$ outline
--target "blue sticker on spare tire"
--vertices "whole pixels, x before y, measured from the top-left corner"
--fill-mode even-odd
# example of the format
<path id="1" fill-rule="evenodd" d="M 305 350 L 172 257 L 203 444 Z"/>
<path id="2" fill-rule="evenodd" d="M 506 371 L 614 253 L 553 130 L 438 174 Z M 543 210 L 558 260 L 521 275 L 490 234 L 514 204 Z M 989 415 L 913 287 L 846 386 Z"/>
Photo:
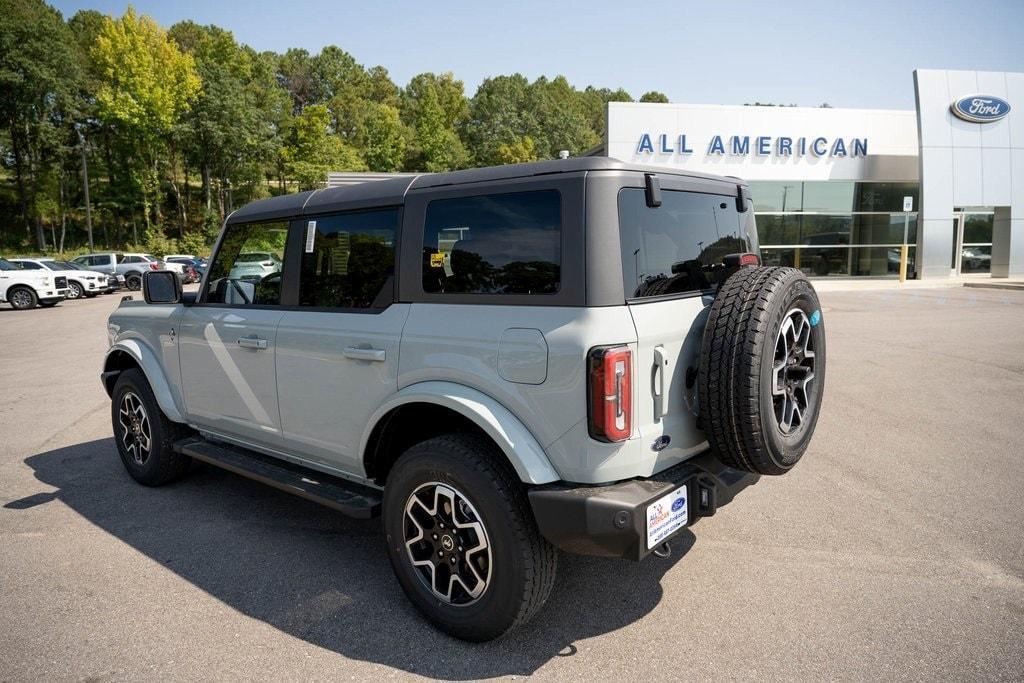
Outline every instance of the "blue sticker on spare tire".
<path id="1" fill-rule="evenodd" d="M 817 326 L 821 320 L 821 315 L 820 310 L 816 310 L 812 314 L 809 321 L 812 326 Z"/>

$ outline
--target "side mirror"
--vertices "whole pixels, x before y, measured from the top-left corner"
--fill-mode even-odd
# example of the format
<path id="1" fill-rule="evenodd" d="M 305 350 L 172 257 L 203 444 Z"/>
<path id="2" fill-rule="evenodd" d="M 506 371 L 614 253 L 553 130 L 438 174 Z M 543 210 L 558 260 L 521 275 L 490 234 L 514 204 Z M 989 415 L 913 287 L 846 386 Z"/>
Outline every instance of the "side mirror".
<path id="1" fill-rule="evenodd" d="M 144 298 L 147 304 L 172 304 L 179 303 L 182 299 L 182 283 L 177 273 L 170 271 L 164 270 L 160 271 L 148 271 L 143 274 L 142 287 Z"/>

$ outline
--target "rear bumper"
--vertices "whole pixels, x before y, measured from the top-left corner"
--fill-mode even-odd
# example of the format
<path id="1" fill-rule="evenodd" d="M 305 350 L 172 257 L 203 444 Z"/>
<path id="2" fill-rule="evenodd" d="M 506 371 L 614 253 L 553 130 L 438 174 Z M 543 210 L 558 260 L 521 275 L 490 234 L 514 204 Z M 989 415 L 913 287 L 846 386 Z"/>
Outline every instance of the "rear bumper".
<path id="1" fill-rule="evenodd" d="M 666 540 L 671 540 L 701 517 L 711 516 L 722 506 L 730 502 L 737 493 L 758 480 L 760 476 L 728 468 L 707 452 L 648 478 L 639 478 L 601 486 L 574 485 L 563 483 L 538 486 L 529 490 L 528 495 L 541 534 L 560 549 L 578 554 L 642 559 Z M 647 507 L 684 486 L 688 508 L 686 524 L 648 548 Z"/>

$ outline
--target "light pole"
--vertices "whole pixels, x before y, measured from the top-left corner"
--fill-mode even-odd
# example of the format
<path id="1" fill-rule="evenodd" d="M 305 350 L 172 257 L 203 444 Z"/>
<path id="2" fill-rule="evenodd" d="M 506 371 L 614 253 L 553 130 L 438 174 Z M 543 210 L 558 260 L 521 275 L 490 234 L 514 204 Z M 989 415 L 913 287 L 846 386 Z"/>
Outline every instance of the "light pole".
<path id="1" fill-rule="evenodd" d="M 90 253 L 94 251 L 93 235 L 91 219 L 91 206 L 89 192 L 89 182 L 86 150 L 85 145 L 85 139 L 79 127 L 75 127 L 78 135 L 80 143 L 81 161 L 82 167 L 84 196 L 86 211 L 86 223 L 89 249 Z"/>

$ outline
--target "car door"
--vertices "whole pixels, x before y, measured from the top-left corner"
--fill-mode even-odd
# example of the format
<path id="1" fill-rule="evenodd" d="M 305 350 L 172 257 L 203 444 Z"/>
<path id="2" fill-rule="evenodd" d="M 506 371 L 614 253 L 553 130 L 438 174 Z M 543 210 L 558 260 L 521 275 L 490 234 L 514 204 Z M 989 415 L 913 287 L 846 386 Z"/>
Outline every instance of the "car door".
<path id="1" fill-rule="evenodd" d="M 362 475 L 359 443 L 368 420 L 383 401 L 397 390 L 398 354 L 402 330 L 409 313 L 409 304 L 394 303 L 395 244 L 400 211 L 394 208 L 316 216 L 302 223 L 304 247 L 300 258 L 285 263 L 299 262 L 298 305 L 284 313 L 277 334 L 277 381 L 284 444 L 287 451 L 347 473 Z"/>
<path id="2" fill-rule="evenodd" d="M 190 421 L 207 430 L 248 445 L 273 449 L 281 445 L 281 427 L 277 396 L 275 361 L 278 325 L 284 313 L 281 298 L 282 272 L 272 273 L 260 279 L 231 279 L 230 274 L 240 253 L 264 245 L 272 245 L 283 251 L 287 240 L 288 223 L 270 222 L 228 224 L 212 264 L 212 270 L 195 304 L 186 307 L 181 319 L 178 337 L 185 402 Z"/>

